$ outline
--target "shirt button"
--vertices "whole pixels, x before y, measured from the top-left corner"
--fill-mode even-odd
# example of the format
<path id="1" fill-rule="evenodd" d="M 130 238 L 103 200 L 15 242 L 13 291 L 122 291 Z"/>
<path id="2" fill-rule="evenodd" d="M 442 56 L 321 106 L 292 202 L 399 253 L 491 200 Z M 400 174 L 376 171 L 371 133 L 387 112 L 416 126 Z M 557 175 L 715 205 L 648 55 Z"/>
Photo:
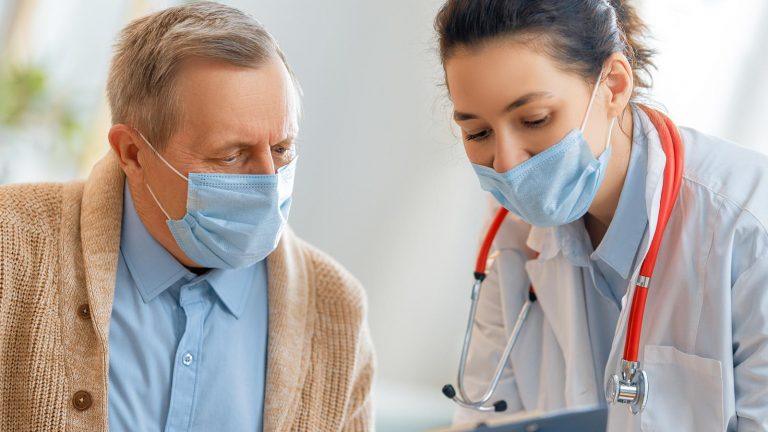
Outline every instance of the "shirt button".
<path id="1" fill-rule="evenodd" d="M 182 362 L 185 366 L 189 366 L 192 362 L 193 360 L 193 356 L 190 354 L 192 353 L 187 353 L 183 356 L 182 361 Z"/>
<path id="2" fill-rule="evenodd" d="M 90 309 L 88 304 L 83 304 L 78 307 L 78 316 L 83 319 L 90 319 Z"/>
<path id="3" fill-rule="evenodd" d="M 75 393 L 72 399 L 72 403 L 77 410 L 82 411 L 86 410 L 91 407 L 92 403 L 92 399 L 90 393 L 82 390 Z"/>

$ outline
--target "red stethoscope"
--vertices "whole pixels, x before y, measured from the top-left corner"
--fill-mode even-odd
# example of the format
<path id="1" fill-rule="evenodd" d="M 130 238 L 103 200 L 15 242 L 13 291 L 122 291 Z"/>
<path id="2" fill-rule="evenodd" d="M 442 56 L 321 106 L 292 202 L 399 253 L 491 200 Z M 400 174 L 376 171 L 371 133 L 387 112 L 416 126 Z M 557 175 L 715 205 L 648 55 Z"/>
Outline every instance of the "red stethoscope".
<path id="1" fill-rule="evenodd" d="M 678 129 L 668 117 L 649 107 L 641 106 L 658 132 L 662 148 L 666 158 L 658 221 L 648 252 L 641 266 L 632 300 L 620 373 L 612 375 L 606 387 L 606 399 L 610 404 L 619 403 L 628 404 L 635 415 L 646 407 L 649 390 L 648 374 L 640 367 L 638 356 L 646 301 L 661 242 L 682 183 L 684 149 Z M 481 287 L 485 279 L 489 253 L 498 231 L 509 211 L 502 207 L 497 212 L 485 236 L 476 261 L 471 298 L 471 307 L 461 355 L 457 379 L 458 395 L 451 384 L 445 385 L 442 390 L 444 395 L 463 407 L 483 411 L 506 411 L 507 403 L 503 400 L 488 404 L 496 390 L 503 371 L 532 305 L 537 301 L 533 286 L 529 290 L 528 297 L 522 307 L 486 392 L 476 401 L 467 396 L 464 384 L 464 374 Z"/>

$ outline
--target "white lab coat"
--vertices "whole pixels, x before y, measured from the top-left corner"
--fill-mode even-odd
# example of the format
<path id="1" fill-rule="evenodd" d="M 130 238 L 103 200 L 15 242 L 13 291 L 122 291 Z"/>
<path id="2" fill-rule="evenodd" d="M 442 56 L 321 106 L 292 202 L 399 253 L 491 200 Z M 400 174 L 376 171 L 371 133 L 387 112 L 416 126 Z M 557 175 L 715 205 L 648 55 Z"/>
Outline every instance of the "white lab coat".
<path id="1" fill-rule="evenodd" d="M 610 406 L 608 431 L 768 431 L 768 214 L 768 157 L 686 128 L 680 128 L 686 152 L 683 184 L 664 237 L 648 296 L 640 349 L 640 363 L 649 376 L 650 390 L 646 410 L 634 417 L 626 405 Z M 597 404 L 609 376 L 619 371 L 634 283 L 627 289 L 604 376 L 595 377 L 586 317 L 585 290 L 580 272 L 562 254 L 569 245 L 556 241 L 553 230 L 532 227 L 509 215 L 498 234 L 494 247 L 500 254 L 492 265 L 482 291 L 466 377 L 470 397 L 477 397 L 485 389 L 532 282 L 538 295 L 493 400 L 506 399 L 509 412 L 558 409 Z M 649 233 L 653 233 L 657 222 L 665 158 L 655 129 L 643 114 L 642 126 L 648 134 L 648 163 L 645 199 L 650 223 L 639 256 L 647 254 Z M 458 408 L 454 423 L 479 420 L 495 415 Z M 636 280 L 642 258 L 638 260 L 631 281 Z"/>

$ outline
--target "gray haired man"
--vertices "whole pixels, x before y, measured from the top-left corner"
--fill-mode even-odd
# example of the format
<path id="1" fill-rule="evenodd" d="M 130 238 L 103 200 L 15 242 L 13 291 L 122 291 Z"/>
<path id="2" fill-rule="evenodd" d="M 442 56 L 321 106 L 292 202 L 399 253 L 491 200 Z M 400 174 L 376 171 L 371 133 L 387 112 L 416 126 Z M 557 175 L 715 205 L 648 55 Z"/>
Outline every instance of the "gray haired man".
<path id="1" fill-rule="evenodd" d="M 109 75 L 108 96 L 114 122 L 108 134 L 111 150 L 85 182 L 3 186 L 0 194 L 0 430 L 31 431 L 164 430 L 168 431 L 257 430 L 365 431 L 372 428 L 371 388 L 374 356 L 366 324 L 366 300 L 360 284 L 334 260 L 296 237 L 287 225 L 297 161 L 294 139 L 298 131 L 299 91 L 277 43 L 257 21 L 234 8 L 203 1 L 161 11 L 132 22 L 121 32 Z"/>

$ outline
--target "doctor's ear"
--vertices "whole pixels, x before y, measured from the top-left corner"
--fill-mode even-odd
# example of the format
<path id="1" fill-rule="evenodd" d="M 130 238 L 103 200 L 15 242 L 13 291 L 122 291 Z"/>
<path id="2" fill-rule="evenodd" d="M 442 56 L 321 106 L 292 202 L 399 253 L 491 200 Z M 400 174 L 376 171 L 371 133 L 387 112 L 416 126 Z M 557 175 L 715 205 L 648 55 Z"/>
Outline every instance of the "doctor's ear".
<path id="1" fill-rule="evenodd" d="M 138 142 L 139 138 L 137 133 L 130 127 L 124 124 L 115 124 L 109 129 L 108 138 L 111 147 L 118 159 L 120 165 L 128 178 L 136 178 L 141 175 L 142 165 L 139 156 L 141 149 Z"/>
<path id="2" fill-rule="evenodd" d="M 614 53 L 606 60 L 604 64 L 602 84 L 605 84 L 610 91 L 610 98 L 607 103 L 607 113 L 609 118 L 617 117 L 623 113 L 633 94 L 634 90 L 633 72 L 628 60 L 623 53 Z"/>

